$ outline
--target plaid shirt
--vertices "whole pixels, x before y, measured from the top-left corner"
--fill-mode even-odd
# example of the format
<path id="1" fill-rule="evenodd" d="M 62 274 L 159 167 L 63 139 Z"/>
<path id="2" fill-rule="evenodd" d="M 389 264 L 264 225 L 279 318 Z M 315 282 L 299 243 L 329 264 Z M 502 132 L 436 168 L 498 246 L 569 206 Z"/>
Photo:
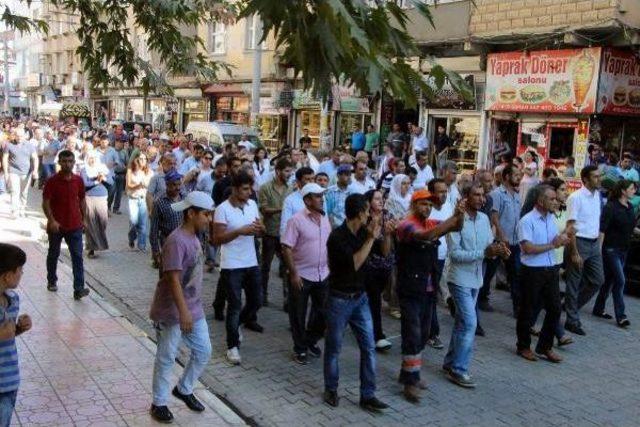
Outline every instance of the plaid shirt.
<path id="1" fill-rule="evenodd" d="M 171 208 L 171 204 L 174 202 L 165 195 L 155 200 L 152 210 L 150 232 L 149 239 L 153 253 L 158 253 L 169 234 L 179 227 L 181 226 L 183 217 L 182 212 L 176 212 Z"/>

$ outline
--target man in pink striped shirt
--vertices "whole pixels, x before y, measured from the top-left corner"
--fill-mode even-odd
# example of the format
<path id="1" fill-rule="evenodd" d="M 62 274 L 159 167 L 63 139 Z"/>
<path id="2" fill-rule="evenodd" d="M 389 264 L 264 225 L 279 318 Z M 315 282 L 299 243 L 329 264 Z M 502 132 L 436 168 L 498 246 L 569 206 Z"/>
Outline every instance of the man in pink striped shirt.
<path id="1" fill-rule="evenodd" d="M 301 193 L 306 208 L 297 213 L 288 220 L 284 233 L 281 237 L 283 257 L 289 271 L 291 287 L 289 297 L 289 316 L 294 346 L 293 360 L 301 364 L 307 364 L 307 353 L 314 357 L 320 357 L 321 351 L 316 342 L 322 337 L 325 327 L 324 308 L 328 292 L 327 278 L 329 274 L 327 252 L 327 241 L 332 228 L 323 208 L 324 203 L 323 196 L 325 189 L 314 183 L 309 183 L 302 188 Z M 308 322 L 306 322 L 309 297 L 312 304 Z"/>

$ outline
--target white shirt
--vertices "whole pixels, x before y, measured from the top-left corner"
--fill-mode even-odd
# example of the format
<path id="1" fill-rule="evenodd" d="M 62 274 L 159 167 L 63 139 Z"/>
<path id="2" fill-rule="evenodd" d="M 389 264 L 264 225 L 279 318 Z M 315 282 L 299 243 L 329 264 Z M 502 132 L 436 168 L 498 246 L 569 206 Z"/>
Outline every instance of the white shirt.
<path id="1" fill-rule="evenodd" d="M 172 155 L 173 153 L 176 158 L 176 161 L 177 167 L 180 167 L 185 157 L 185 151 L 181 150 L 180 147 L 177 147 L 172 150 Z"/>
<path id="2" fill-rule="evenodd" d="M 461 197 L 458 187 L 456 183 L 451 184 L 448 189 L 446 203 L 448 203 L 452 205 L 450 206 L 455 206 Z"/>
<path id="3" fill-rule="evenodd" d="M 245 147 L 246 149 L 250 151 L 254 151 L 256 147 L 251 141 L 247 140 L 242 140 L 238 142 L 238 145 Z"/>
<path id="4" fill-rule="evenodd" d="M 414 190 L 423 189 L 427 186 L 428 182 L 435 178 L 431 167 L 427 163 L 423 169 L 419 169 L 416 163 L 416 169 L 418 173 L 412 185 Z"/>
<path id="5" fill-rule="evenodd" d="M 375 182 L 370 178 L 366 177 L 364 181 L 357 181 L 353 176 L 351 182 L 348 187 L 349 194 L 364 194 L 368 191 L 376 188 Z"/>
<path id="6" fill-rule="evenodd" d="M 425 131 L 423 130 L 420 135 L 414 136 L 412 138 L 413 151 L 425 151 L 428 149 L 429 145 L 429 140 L 426 135 Z"/>
<path id="7" fill-rule="evenodd" d="M 431 212 L 428 219 L 435 220 L 442 222 L 450 218 L 454 213 L 454 207 L 450 203 L 446 202 L 441 206 L 440 210 L 438 210 L 434 207 L 432 207 Z M 438 247 L 438 260 L 445 260 L 447 255 L 447 244 L 446 235 L 439 237 L 440 244 Z"/>
<path id="8" fill-rule="evenodd" d="M 258 265 L 255 247 L 255 240 L 254 236 L 240 236 L 230 242 L 221 245 L 221 256 L 220 267 L 223 269 L 234 269 L 254 267 Z M 253 200 L 249 200 L 242 208 L 232 206 L 228 199 L 215 209 L 214 219 L 214 223 L 226 225 L 226 230 L 231 231 L 252 223 L 260 217 L 257 205 Z"/>
<path id="9" fill-rule="evenodd" d="M 576 236 L 581 238 L 594 239 L 599 236 L 599 232 L 601 208 L 601 201 L 599 192 L 597 190 L 592 193 L 584 186 L 571 194 L 567 200 L 567 221 L 575 221 Z"/>

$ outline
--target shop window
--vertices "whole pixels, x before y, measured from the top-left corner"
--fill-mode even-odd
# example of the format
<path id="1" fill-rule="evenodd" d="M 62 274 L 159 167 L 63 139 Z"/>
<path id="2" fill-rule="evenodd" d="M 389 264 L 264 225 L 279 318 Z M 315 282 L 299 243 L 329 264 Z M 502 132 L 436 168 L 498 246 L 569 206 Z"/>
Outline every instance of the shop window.
<path id="1" fill-rule="evenodd" d="M 573 155 L 573 148 L 575 137 L 575 127 L 564 128 L 552 127 L 550 131 L 549 152 L 549 158 L 559 160 Z"/>
<path id="2" fill-rule="evenodd" d="M 303 130 L 308 128 L 309 132 L 309 136 L 312 141 L 312 148 L 319 148 L 320 126 L 321 117 L 320 111 L 301 111 L 300 116 L 300 123 L 299 136 L 303 136 Z"/>
<path id="3" fill-rule="evenodd" d="M 448 117 L 447 133 L 453 142 L 453 145 L 448 152 L 448 159 L 456 162 L 463 169 L 474 170 L 477 164 L 477 158 L 479 146 L 478 142 L 480 123 L 479 117 Z M 444 121 L 438 122 L 444 126 Z"/>
<path id="4" fill-rule="evenodd" d="M 340 113 L 339 132 L 339 144 L 346 144 L 350 143 L 351 135 L 353 131 L 353 128 L 356 124 L 365 134 L 368 125 L 373 123 L 373 117 L 371 114 L 361 113 Z"/>

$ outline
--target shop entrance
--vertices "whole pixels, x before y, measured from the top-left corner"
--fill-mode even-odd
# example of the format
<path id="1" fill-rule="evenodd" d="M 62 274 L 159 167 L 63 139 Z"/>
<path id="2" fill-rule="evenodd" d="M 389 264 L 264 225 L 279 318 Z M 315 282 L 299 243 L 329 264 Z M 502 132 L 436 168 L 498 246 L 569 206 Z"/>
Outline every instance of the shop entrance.
<path id="1" fill-rule="evenodd" d="M 408 133 L 408 122 L 418 126 L 419 114 L 418 106 L 409 106 L 405 105 L 402 101 L 396 101 L 394 107 L 395 112 L 394 117 L 394 122 L 399 124 L 403 132 Z"/>
<path id="2" fill-rule="evenodd" d="M 567 157 L 573 155 L 575 135 L 576 133 L 576 127 L 572 126 L 568 127 L 567 126 L 559 127 L 551 125 L 549 129 L 549 153 L 548 157 L 551 162 L 558 161 L 562 161 Z"/>

